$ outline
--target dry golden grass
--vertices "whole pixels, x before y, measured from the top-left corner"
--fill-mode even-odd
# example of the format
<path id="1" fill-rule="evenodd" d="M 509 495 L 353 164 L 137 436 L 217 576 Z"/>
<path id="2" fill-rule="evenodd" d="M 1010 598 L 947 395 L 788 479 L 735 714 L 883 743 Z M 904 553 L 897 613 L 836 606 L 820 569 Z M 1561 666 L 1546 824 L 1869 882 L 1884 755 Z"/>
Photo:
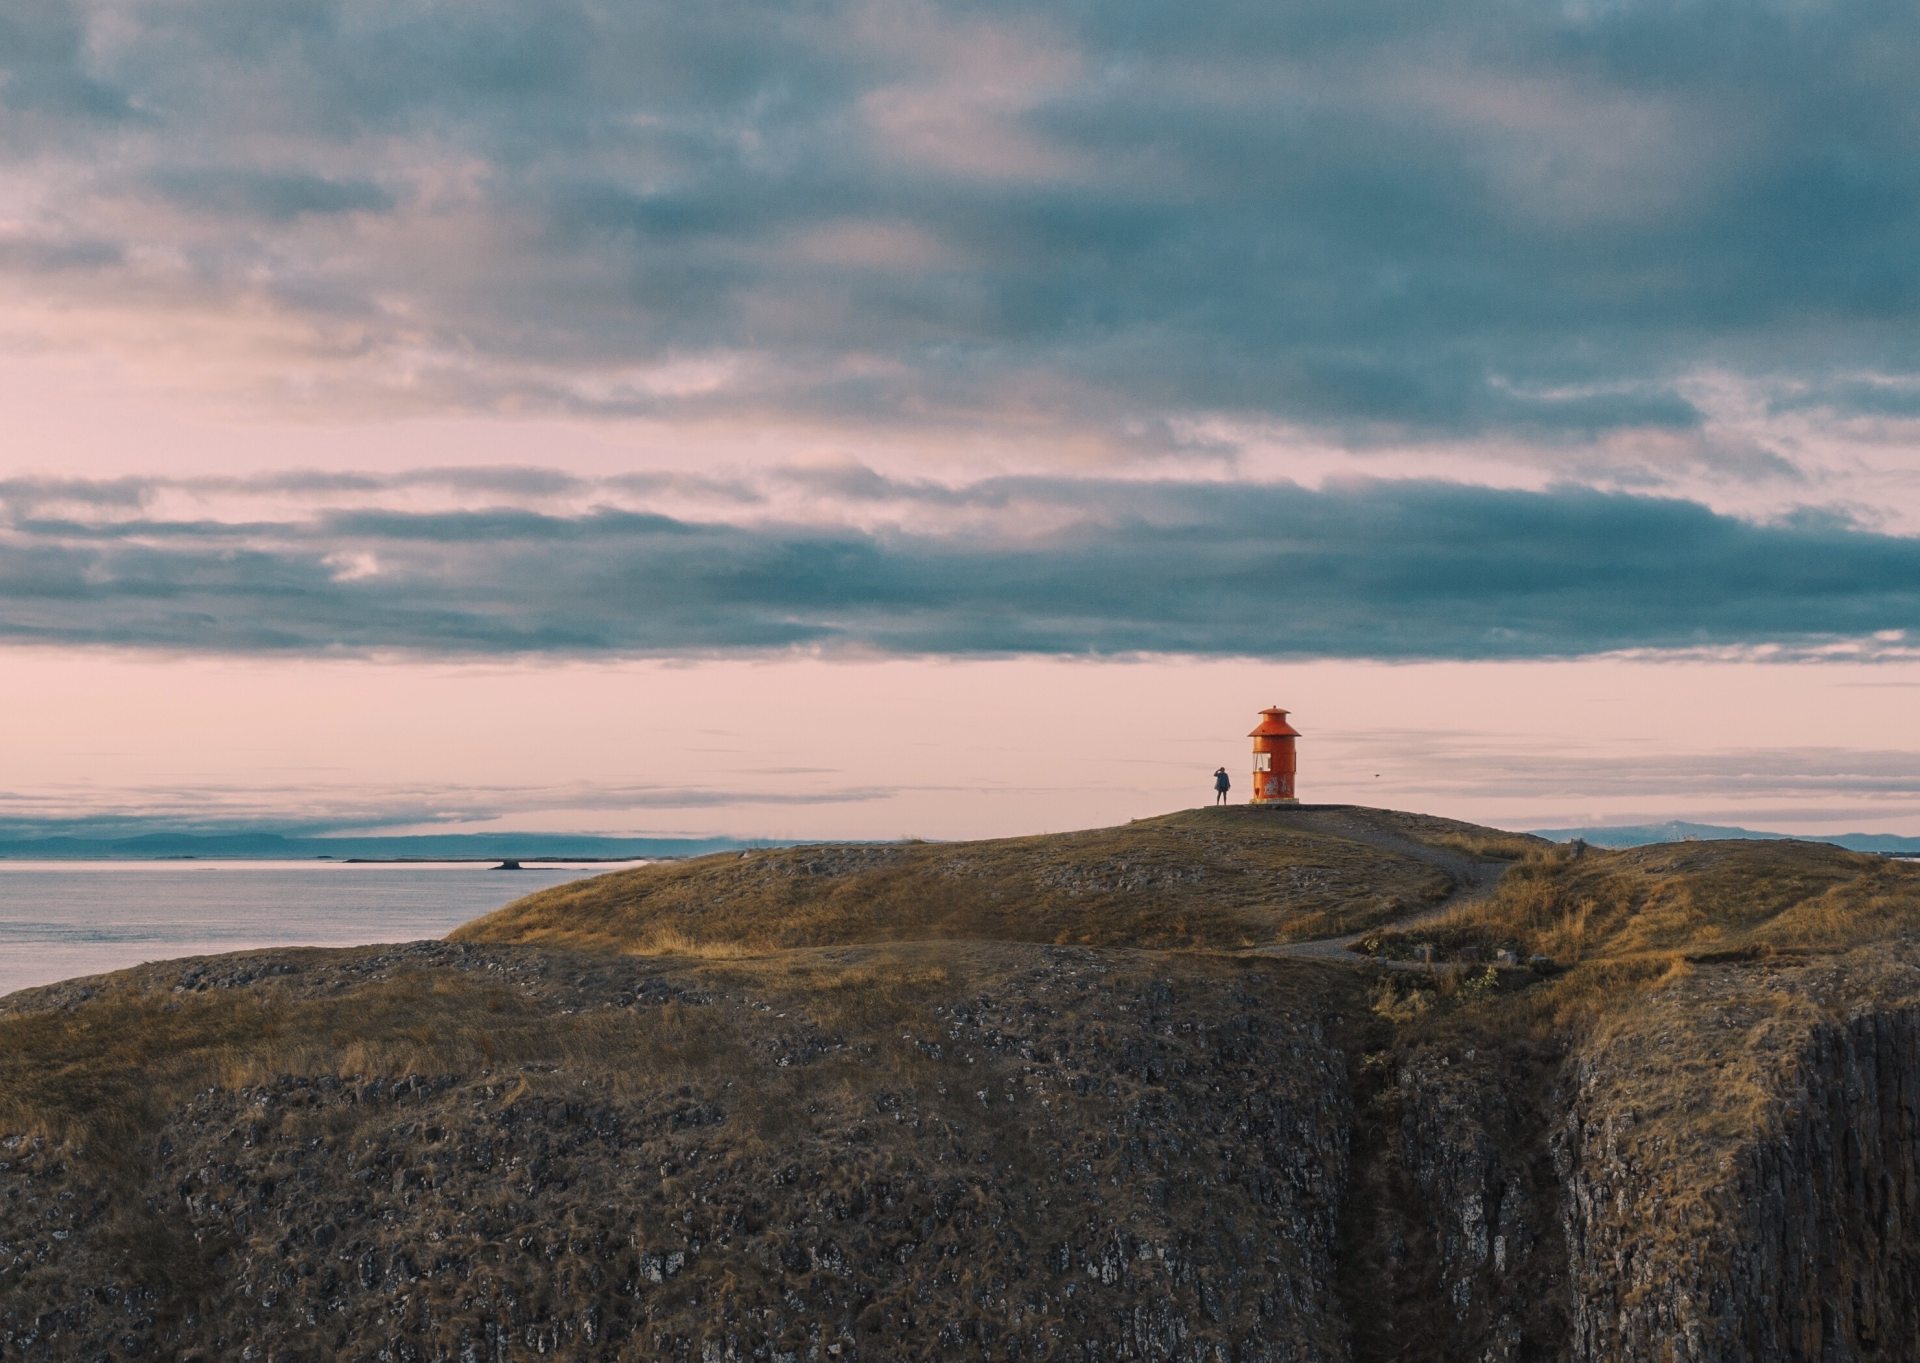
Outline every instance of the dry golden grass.
<path id="1" fill-rule="evenodd" d="M 180 999 L 112 986 L 81 1009 L 24 1012 L 0 1017 L 0 1132 L 43 1135 L 72 1144 L 118 1148 L 194 1093 L 210 1087 L 239 1088 L 287 1074 L 348 1078 L 386 1075 L 509 1072 L 556 1068 L 596 1074 L 617 1087 L 654 1088 L 744 1053 L 745 1042 L 724 1017 L 701 1015 L 673 1002 L 647 1010 L 595 1010 L 561 1015 L 522 991 L 461 974 L 417 971 L 328 998 L 299 998 L 278 987 L 213 991 Z"/>
<path id="2" fill-rule="evenodd" d="M 1417 977 L 1378 985 L 1370 1006 L 1409 1046 L 1442 1035 L 1485 1046 L 1532 1046 L 1576 1054 L 1597 1087 L 1586 1098 L 1597 1110 L 1633 1114 L 1617 1137 L 1660 1213 L 1640 1230 L 1649 1248 L 1674 1248 L 1724 1218 L 1720 1164 L 1740 1144 L 1767 1137 L 1816 1028 L 1831 1019 L 1842 995 L 1874 994 L 1875 970 L 1898 972 L 1895 958 L 1920 927 L 1920 867 L 1812 843 L 1743 841 L 1674 844 L 1619 851 L 1552 849 L 1531 853 L 1510 870 L 1493 896 L 1387 946 L 1405 948 L 1416 936 L 1456 962 L 1484 961 L 1497 946 L 1552 958 L 1553 969 L 1529 989 L 1451 996 Z"/>
<path id="3" fill-rule="evenodd" d="M 1381 955 L 1405 957 L 1417 943 L 1431 944 L 1442 962 L 1480 963 L 1502 947 L 1550 961 L 1546 976 L 1531 989 L 1478 999 L 1410 998 L 1405 988 L 1374 998 L 1374 1014 L 1420 1032 L 1441 1024 L 1593 1050 L 1643 1031 L 1651 1017 L 1663 1018 L 1675 1058 L 1645 1057 L 1636 1104 L 1666 1116 L 1653 1126 L 1678 1143 L 1721 1139 L 1757 1121 L 1789 1035 L 1801 1035 L 1812 1022 L 1805 998 L 1790 990 L 1743 988 L 1737 998 L 1750 1029 L 1736 1049 L 1699 1040 L 1711 1021 L 1686 1002 L 1700 995 L 1698 974 L 1712 966 L 1754 971 L 1805 962 L 1912 935 L 1920 926 L 1920 868 L 1821 844 L 1747 841 L 1673 844 L 1622 851 L 1537 849 L 1510 869 L 1493 896 L 1407 934 L 1384 934 L 1373 943 Z"/>
<path id="4" fill-rule="evenodd" d="M 1375 939 L 1381 954 L 1405 957 L 1416 943 L 1431 944 L 1443 964 L 1431 977 L 1405 976 L 1376 985 L 1371 1013 L 1396 1027 L 1408 1044 L 1455 1031 L 1479 1044 L 1527 1044 L 1574 1048 L 1592 1065 L 1603 1055 L 1616 1093 L 1608 1102 L 1637 1114 L 1635 1137 L 1675 1171 L 1658 1182 L 1673 1209 L 1708 1214 L 1684 1184 L 1715 1151 L 1752 1136 L 1779 1110 L 1780 1084 L 1823 1012 L 1811 971 L 1818 962 L 1911 938 L 1920 928 L 1920 867 L 1810 842 L 1741 841 L 1680 843 L 1618 851 L 1537 848 L 1511 867 L 1493 896 L 1416 930 Z M 1533 987 L 1465 996 L 1444 986 L 1504 947 L 1551 964 Z"/>
<path id="5" fill-rule="evenodd" d="M 80 1007 L 31 1008 L 0 1015 L 0 1135 L 44 1136 L 95 1170 L 122 1181 L 143 1176 L 156 1130 L 204 1092 L 273 1084 L 287 1076 L 355 1082 L 456 1075 L 462 1086 L 494 1085 L 507 1105 L 528 1096 L 598 1095 L 638 1099 L 690 1085 L 711 1091 L 723 1080 L 739 1122 L 728 1129 L 735 1153 L 781 1146 L 804 1111 L 827 1094 L 863 1110 L 877 1091 L 913 1092 L 929 1111 L 949 1111 L 992 1142 L 1001 1162 L 1026 1159 L 1017 1123 L 1001 1128 L 998 1108 L 982 1126 L 972 1069 L 956 1077 L 954 1058 L 920 1043 L 947 1039 L 954 1006 L 1007 991 L 1046 990 L 1029 982 L 1052 968 L 1029 948 L 988 943 L 928 942 L 689 956 L 620 964 L 578 989 L 565 982 L 577 970 L 609 968 L 571 953 L 534 953 L 557 963 L 535 982 L 491 977 L 482 967 L 412 969 L 327 990 L 278 981 L 178 995 L 136 973 L 103 981 Z M 1274 964 L 1236 956 L 1116 953 L 1098 968 L 1117 988 L 1136 989 L 1146 979 L 1200 981 L 1207 1008 L 1229 1009 L 1232 989 L 1213 987 Z M 666 982 L 687 998 L 634 1006 L 616 1002 L 629 980 Z M 805 1066 L 779 1064 L 779 1051 L 813 1046 Z M 377 951 L 305 953 L 323 971 L 331 958 Z M 1055 1100 L 1061 1116 L 1077 1100 L 1063 1092 Z M 1070 1028 L 1078 1019 L 1046 1013 Z"/>
<path id="6" fill-rule="evenodd" d="M 1359 933 L 1388 924 L 1418 907 L 1397 896 L 1358 897 L 1339 907 L 1300 914 L 1276 925 L 1272 939 L 1279 943 L 1304 942 Z"/>
<path id="7" fill-rule="evenodd" d="M 861 1356 L 887 1357 L 905 1309 L 969 1311 L 1003 1322 L 1009 1275 L 1046 1270 L 1036 1246 L 1119 1243 L 1118 1234 L 1181 1247 L 1189 1264 L 1215 1244 L 1237 1282 L 1243 1243 L 1289 1246 L 1269 1229 L 1272 1182 L 1233 1182 L 1244 1162 L 1211 1136 L 1252 1120 L 1254 1156 L 1312 1128 L 1312 1155 L 1338 1178 L 1339 1113 L 1327 1100 L 1340 1069 L 1319 1028 L 1350 978 L 1292 963 L 1208 953 L 1064 950 L 993 943 L 930 942 L 643 960 L 525 948 L 401 947 L 250 955 L 242 962 L 156 966 L 14 1000 L 0 1015 L 0 1135 L 47 1135 L 6 1186 L 38 1199 L 31 1227 L 61 1225 L 63 1197 L 94 1218 L 37 1253 L 23 1278 L 13 1224 L 0 1271 L 0 1320 L 27 1319 L 100 1283 L 133 1284 L 209 1336 L 287 1341 L 288 1357 L 368 1356 L 387 1341 L 344 1349 L 345 1313 L 307 1335 L 338 1274 L 384 1331 L 391 1293 L 406 1293 L 464 1329 L 476 1295 L 510 1291 L 543 1319 L 555 1299 L 605 1312 L 634 1293 L 648 1255 L 673 1250 L 680 1277 L 645 1285 L 648 1326 L 693 1337 L 721 1305 L 743 1300 L 764 1318 L 799 1291 L 836 1291 L 831 1319 L 855 1320 L 871 1283 L 887 1309 L 860 1318 Z M 154 1331 L 166 1356 L 226 1356 L 165 1319 Z M 803 1245 L 821 1247 L 821 1276 L 780 1266 Z M 431 1339 L 451 1357 L 460 1341 L 453 1329 Z M 825 1317 L 812 1298 L 788 1319 Z"/>
<path id="8" fill-rule="evenodd" d="M 1516 861 L 1545 851 L 1550 846 L 1538 837 L 1492 829 L 1478 829 L 1465 832 L 1439 832 L 1428 834 L 1423 841 L 1480 860 Z"/>
<path id="9" fill-rule="evenodd" d="M 973 978 L 957 956 L 937 949 L 917 949 L 912 945 L 874 953 L 800 951 L 764 958 L 747 971 L 714 970 L 707 973 L 717 980 L 733 979 L 775 994 L 828 1031 L 864 1031 L 924 1016 L 933 1005 L 966 992 Z"/>
<path id="10" fill-rule="evenodd" d="M 1303 826 L 1283 813 L 1241 807 L 1188 812 L 1087 832 L 963 843 L 815 846 L 723 855 L 618 873 L 541 892 L 457 930 L 454 941 L 531 943 L 643 954 L 725 955 L 858 942 L 930 940 L 989 940 L 1081 945 L 1232 949 L 1279 940 L 1296 920 L 1349 911 L 1356 902 L 1376 905 L 1379 917 L 1391 917 L 1439 899 L 1451 885 L 1446 875 L 1412 857 Z M 1420 839 L 1473 833 L 1471 826 L 1368 811 L 1364 814 L 1391 835 Z"/>
<path id="11" fill-rule="evenodd" d="M 1694 961 L 1843 951 L 1920 931 L 1920 867 L 1817 843 L 1741 841 L 1670 844 L 1622 851 L 1589 850 L 1577 858 L 1565 847 L 1532 853 L 1511 867 L 1490 900 L 1473 903 L 1410 936 L 1434 943 L 1443 957 L 1474 959 L 1502 945 L 1567 966 L 1593 962 Z M 1389 950 L 1406 944 L 1382 939 Z"/>

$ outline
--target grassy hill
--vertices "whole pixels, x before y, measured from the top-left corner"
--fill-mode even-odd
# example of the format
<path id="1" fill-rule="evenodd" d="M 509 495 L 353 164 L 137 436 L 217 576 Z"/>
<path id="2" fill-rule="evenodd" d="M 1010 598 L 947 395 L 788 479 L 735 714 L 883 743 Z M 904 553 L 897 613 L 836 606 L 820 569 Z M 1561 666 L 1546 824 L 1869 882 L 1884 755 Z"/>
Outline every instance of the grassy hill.
<path id="1" fill-rule="evenodd" d="M 621 872 L 534 895 L 436 942 L 336 950 L 277 950 L 168 962 L 0 998 L 0 1358 L 333 1358 L 898 1359 L 1576 1360 L 1639 1363 L 1892 1359 L 1920 1327 L 1920 951 L 1920 868 L 1813 843 L 1700 843 L 1581 853 L 1493 830 L 1389 810 L 1195 810 L 1084 833 L 947 844 L 846 844 L 736 853 Z M 1358 931 L 1360 952 L 1298 941 Z"/>
<path id="2" fill-rule="evenodd" d="M 1413 936 L 1437 945 L 1442 960 L 1488 960 L 1502 945 L 1524 955 L 1543 954 L 1561 965 L 1595 966 L 1633 961 L 1692 962 L 1842 951 L 1911 934 L 1920 900 L 1920 865 L 1816 842 L 1731 840 L 1682 842 L 1617 850 L 1555 848 L 1530 852 L 1508 871 L 1494 896 L 1408 934 L 1382 933 L 1369 944 L 1375 950 L 1403 947 Z"/>
<path id="3" fill-rule="evenodd" d="M 1448 867 L 1476 854 L 1518 856 L 1539 842 L 1428 816 L 1351 808 L 1282 810 L 1241 806 L 1178 813 L 1085 832 L 955 843 L 821 845 L 720 855 L 646 867 L 558 887 L 517 902 L 454 932 L 453 941 L 530 943 L 641 953 L 755 951 L 844 943 L 913 940 L 979 940 L 1152 948 L 1237 948 L 1367 926 L 1441 901 L 1456 885 Z"/>

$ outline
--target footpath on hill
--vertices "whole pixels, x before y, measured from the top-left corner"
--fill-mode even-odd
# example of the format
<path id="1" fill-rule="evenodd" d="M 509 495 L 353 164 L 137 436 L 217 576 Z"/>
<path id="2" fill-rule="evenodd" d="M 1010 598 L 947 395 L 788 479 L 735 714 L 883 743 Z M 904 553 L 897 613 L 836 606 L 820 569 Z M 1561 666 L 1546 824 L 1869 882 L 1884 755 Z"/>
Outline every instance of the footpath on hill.
<path id="1" fill-rule="evenodd" d="M 1480 859 L 1400 835 L 1358 815 L 1351 807 L 1279 811 L 1291 826 L 1356 842 L 1394 855 L 1403 856 L 1442 871 L 1452 881 L 1454 889 L 1440 902 L 1399 918 L 1345 934 L 1252 948 L 1249 954 L 1412 968 L 1419 963 L 1372 959 L 1358 954 L 1353 949 L 1363 937 L 1382 932 L 1405 932 L 1443 919 L 1464 907 L 1489 897 L 1510 865 L 1508 861 Z"/>

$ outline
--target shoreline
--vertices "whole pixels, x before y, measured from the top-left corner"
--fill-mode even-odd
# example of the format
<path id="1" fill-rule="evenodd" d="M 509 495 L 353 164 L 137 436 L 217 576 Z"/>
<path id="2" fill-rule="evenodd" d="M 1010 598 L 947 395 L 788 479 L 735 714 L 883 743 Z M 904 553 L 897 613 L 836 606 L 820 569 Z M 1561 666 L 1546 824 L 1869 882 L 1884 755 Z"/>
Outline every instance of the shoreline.
<path id="1" fill-rule="evenodd" d="M 26 855 L 0 854 L 0 867 L 55 864 L 78 866 L 116 865 L 120 866 L 206 864 L 233 866 L 256 865 L 282 867 L 359 865 L 440 866 L 493 865 L 509 859 L 530 866 L 619 865 L 686 859 L 700 854 L 676 853 L 626 856 L 513 855 L 472 855 L 380 857 L 347 857 L 328 855 L 293 857 L 262 855 L 213 855 L 187 854 L 140 856 Z"/>

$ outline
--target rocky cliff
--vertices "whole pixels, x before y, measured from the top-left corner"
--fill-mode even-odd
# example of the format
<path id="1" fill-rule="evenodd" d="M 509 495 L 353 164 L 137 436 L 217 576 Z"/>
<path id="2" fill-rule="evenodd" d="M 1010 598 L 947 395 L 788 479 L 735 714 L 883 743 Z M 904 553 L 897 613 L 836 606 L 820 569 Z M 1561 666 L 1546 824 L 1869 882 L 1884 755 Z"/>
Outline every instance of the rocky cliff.
<path id="1" fill-rule="evenodd" d="M 70 1127 L 0 1138 L 0 1354 L 8 1358 L 862 1358 L 941 1357 L 1334 1360 L 1346 1357 L 1333 1288 L 1348 1126 L 1344 1060 L 1327 1033 L 1339 991 L 1300 967 L 1059 948 L 866 951 L 722 967 L 428 943 L 349 953 L 275 953 L 151 968 L 111 983 L 11 1001 L 7 1031 L 49 1042 L 111 1009 L 102 1026 L 221 1036 L 218 1050 L 161 1077 L 168 1090 L 147 1112 L 72 1112 Z"/>
<path id="2" fill-rule="evenodd" d="M 1460 826 L 1371 811 L 1304 811 L 998 844 L 760 853 L 599 880 L 532 899 L 447 942 L 176 961 L 0 999 L 0 1356 L 9 1359 L 1092 1359 L 1715 1363 L 1910 1358 L 1920 1291 L 1920 871 L 1807 844 L 1703 845 L 1573 857 Z M 1372 926 L 1394 917 L 1347 957 L 1283 945 L 1303 923 Z M 1494 894 L 1456 868 L 1496 853 L 1512 866 Z"/>
<path id="3" fill-rule="evenodd" d="M 1560 1139 L 1575 1304 L 1569 1353 L 1583 1363 L 1625 1358 L 1687 1363 L 1892 1360 L 1911 1358 L 1920 1328 L 1920 974 L 1902 951 L 1857 954 L 1833 966 L 1741 972 L 1726 969 L 1651 1009 L 1625 1034 L 1579 1057 L 1570 1077 L 1574 1109 Z M 1678 1045 L 1694 1056 L 1726 1059 L 1734 1075 L 1704 1076 L 1699 1090 L 1648 1101 L 1646 1073 L 1677 1077 L 1658 1052 Z"/>

